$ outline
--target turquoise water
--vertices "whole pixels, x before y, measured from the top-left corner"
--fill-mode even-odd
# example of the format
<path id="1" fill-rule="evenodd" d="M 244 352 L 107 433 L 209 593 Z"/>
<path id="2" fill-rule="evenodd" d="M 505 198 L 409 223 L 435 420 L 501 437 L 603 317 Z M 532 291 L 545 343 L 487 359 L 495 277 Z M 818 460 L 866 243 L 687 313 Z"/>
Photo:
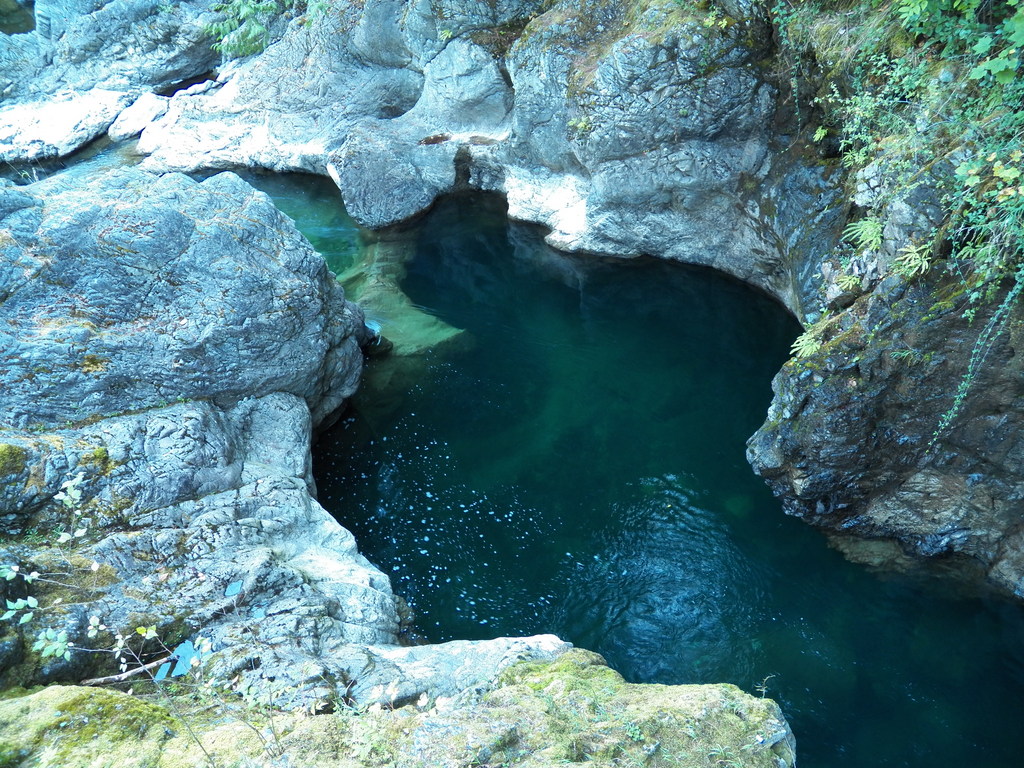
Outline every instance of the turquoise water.
<path id="1" fill-rule="evenodd" d="M 879 577 L 842 559 L 816 531 L 787 516 L 744 462 L 744 440 L 760 424 L 770 398 L 769 384 L 798 328 L 779 306 L 743 285 L 707 271 L 643 260 L 625 263 L 559 257 L 544 248 L 534 228 L 507 225 L 500 205 L 465 198 L 442 205 L 421 224 L 404 288 L 420 307 L 467 331 L 457 344 L 427 356 L 414 384 L 396 394 L 385 375 L 374 375 L 347 416 L 315 445 L 315 471 L 321 502 L 358 537 L 362 551 L 385 571 L 418 614 L 417 631 L 431 641 L 551 632 L 600 653 L 631 681 L 664 683 L 733 682 L 754 693 L 761 683 L 782 706 L 796 733 L 801 767 L 902 766 L 1011 768 L 1019 765 L 1024 673 L 1024 611 L 1000 601 L 950 597 L 948 588 L 900 576 Z M 351 253 L 357 236 L 334 198 L 291 209 L 310 232 L 333 215 L 341 223 L 332 236 L 319 229 L 316 244 Z M 290 180 L 294 200 L 315 182 Z"/>

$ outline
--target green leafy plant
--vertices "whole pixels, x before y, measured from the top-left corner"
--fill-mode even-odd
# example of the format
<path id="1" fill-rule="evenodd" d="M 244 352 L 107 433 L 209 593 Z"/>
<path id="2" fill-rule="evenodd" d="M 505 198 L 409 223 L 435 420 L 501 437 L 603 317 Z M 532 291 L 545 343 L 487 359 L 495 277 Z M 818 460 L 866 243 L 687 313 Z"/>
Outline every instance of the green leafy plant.
<path id="1" fill-rule="evenodd" d="M 213 9 L 221 18 L 205 26 L 205 32 L 215 40 L 214 49 L 231 59 L 262 52 L 270 42 L 270 27 L 276 19 L 290 11 L 315 15 L 324 13 L 328 4 L 322 0 L 307 4 L 306 0 L 228 0 L 213 5 Z"/>
<path id="2" fill-rule="evenodd" d="M 784 53 L 798 70 L 811 76 L 816 69 L 826 77 L 814 105 L 825 112 L 819 122 L 837 130 L 842 164 L 855 172 L 870 168 L 872 196 L 868 215 L 847 227 L 843 236 L 860 251 L 877 250 L 884 242 L 881 222 L 889 204 L 910 198 L 923 185 L 941 201 L 941 218 L 930 233 L 910 232 L 915 240 L 894 257 L 892 271 L 910 279 L 937 270 L 936 286 L 960 282 L 958 309 L 969 321 L 983 311 L 989 318 L 979 332 L 970 362 L 938 431 L 951 427 L 982 364 L 1009 322 L 1024 276 L 1024 74 L 1021 64 L 1024 47 L 1024 0 L 894 0 L 885 14 L 870 0 L 850 0 L 839 13 L 834 5 L 810 0 L 779 0 L 773 15 Z M 812 353 L 816 339 L 805 336 L 793 352 Z M 843 28 L 841 36 L 828 30 Z"/>
<path id="3" fill-rule="evenodd" d="M 812 356 L 820 351 L 822 344 L 816 328 L 812 326 L 803 332 L 793 343 L 791 348 L 791 352 L 798 360 Z"/>
<path id="4" fill-rule="evenodd" d="M 836 277 L 836 283 L 844 292 L 851 292 L 860 289 L 862 282 L 861 278 L 856 275 L 848 273 L 842 273 Z"/>
<path id="5" fill-rule="evenodd" d="M 68 640 L 68 635 L 66 631 L 55 631 L 52 627 L 40 632 L 32 649 L 40 653 L 43 659 L 50 657 L 61 657 L 65 660 L 71 660 L 71 644 Z"/>
<path id="6" fill-rule="evenodd" d="M 930 251 L 930 243 L 916 244 L 911 243 L 905 246 L 894 259 L 893 266 L 896 273 L 908 278 L 924 274 L 931 268 Z"/>
<path id="7" fill-rule="evenodd" d="M 577 134 L 580 135 L 585 134 L 593 130 L 594 126 L 589 116 L 585 115 L 578 117 L 569 119 L 567 122 L 568 127 Z"/>
<path id="8" fill-rule="evenodd" d="M 859 251 L 874 251 L 880 249 L 883 239 L 883 225 L 877 218 L 868 217 L 851 223 L 845 228 L 843 234 L 844 238 L 853 243 Z"/>

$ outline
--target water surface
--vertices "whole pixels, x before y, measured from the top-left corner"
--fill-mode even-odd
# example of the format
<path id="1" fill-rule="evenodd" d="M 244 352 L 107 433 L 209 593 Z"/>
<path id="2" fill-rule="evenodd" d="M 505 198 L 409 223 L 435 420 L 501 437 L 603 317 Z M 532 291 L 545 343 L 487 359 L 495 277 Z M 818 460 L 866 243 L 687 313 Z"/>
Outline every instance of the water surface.
<path id="1" fill-rule="evenodd" d="M 1024 656 L 1024 613 L 1006 602 L 949 597 L 944 588 L 897 576 L 879 577 L 842 559 L 815 530 L 787 517 L 744 461 L 744 441 L 763 420 L 772 378 L 798 328 L 777 304 L 747 287 L 708 271 L 648 261 L 614 263 L 558 257 L 544 248 L 534 228 L 507 225 L 500 205 L 465 198 L 441 206 L 423 222 L 404 288 L 420 307 L 467 331 L 456 344 L 426 356 L 414 384 L 405 389 L 365 387 L 351 413 L 314 448 L 320 501 L 357 535 L 362 551 L 391 576 L 395 588 L 417 611 L 419 632 L 432 641 L 552 632 L 601 654 L 630 681 L 663 683 L 732 682 L 754 693 L 762 683 L 783 708 L 797 735 L 801 766 L 1018 767 Z M 333 236 L 317 233 L 318 247 L 353 248 L 356 234 L 349 222 Z M 302 228 L 324 220 L 328 213 L 312 204 L 293 210 Z"/>

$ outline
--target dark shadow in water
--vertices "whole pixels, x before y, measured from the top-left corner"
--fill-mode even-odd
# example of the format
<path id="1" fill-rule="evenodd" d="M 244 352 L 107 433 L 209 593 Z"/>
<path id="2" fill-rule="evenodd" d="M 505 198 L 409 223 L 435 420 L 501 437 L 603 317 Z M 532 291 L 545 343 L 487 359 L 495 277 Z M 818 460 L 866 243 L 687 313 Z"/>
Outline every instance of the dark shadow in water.
<path id="1" fill-rule="evenodd" d="M 0 3 L 0 33 L 8 35 L 20 34 L 30 32 L 35 29 L 35 20 L 33 11 L 31 7 L 16 6 L 5 11 L 12 3 Z"/>

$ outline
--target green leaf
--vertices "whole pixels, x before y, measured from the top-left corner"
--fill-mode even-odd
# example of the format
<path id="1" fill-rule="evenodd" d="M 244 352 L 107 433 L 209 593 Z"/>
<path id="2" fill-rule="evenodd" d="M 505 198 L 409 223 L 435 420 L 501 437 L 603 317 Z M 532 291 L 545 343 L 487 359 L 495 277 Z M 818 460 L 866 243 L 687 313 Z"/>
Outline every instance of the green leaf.
<path id="1" fill-rule="evenodd" d="M 989 34 L 979 39 L 972 49 L 974 53 L 980 56 L 986 55 L 992 47 L 993 43 L 993 39 Z"/>
<path id="2" fill-rule="evenodd" d="M 1014 69 L 1004 69 L 995 73 L 995 78 L 996 82 L 1002 85 L 1007 85 L 1013 82 L 1016 76 L 1016 73 Z"/>
<path id="3" fill-rule="evenodd" d="M 1007 39 L 1010 44 L 1017 47 L 1024 46 L 1024 9 L 1017 11 L 1015 14 L 1004 21 L 1003 29 Z"/>
<path id="4" fill-rule="evenodd" d="M 225 597 L 233 597 L 237 595 L 241 592 L 243 583 L 242 581 L 236 581 L 229 584 L 225 590 Z"/>
<path id="5" fill-rule="evenodd" d="M 800 335 L 794 342 L 791 348 L 791 352 L 796 358 L 800 359 L 808 357 L 815 354 L 820 350 L 822 345 L 813 326 Z"/>
<path id="6" fill-rule="evenodd" d="M 0 620 L 7 620 L 13 617 L 17 612 L 13 610 L 7 610 L 1 617 L 0 615 Z"/>
<path id="7" fill-rule="evenodd" d="M 27 624 L 33 618 L 34 614 L 33 612 L 24 613 L 18 622 L 19 625 Z"/>

